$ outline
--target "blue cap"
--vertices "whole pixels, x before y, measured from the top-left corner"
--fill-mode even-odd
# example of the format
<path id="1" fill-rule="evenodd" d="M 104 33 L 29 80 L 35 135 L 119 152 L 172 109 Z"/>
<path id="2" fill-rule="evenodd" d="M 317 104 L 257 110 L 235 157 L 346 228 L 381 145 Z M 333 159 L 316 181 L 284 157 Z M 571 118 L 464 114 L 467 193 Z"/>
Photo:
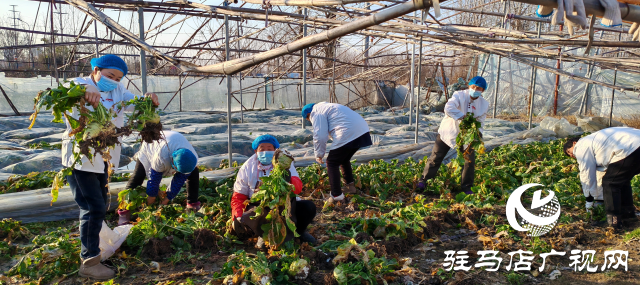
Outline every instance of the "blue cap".
<path id="1" fill-rule="evenodd" d="M 482 88 L 486 90 L 487 86 L 486 80 L 482 77 L 480 76 L 476 76 L 470 80 L 468 85 L 471 86 L 471 85 L 475 85 Z"/>
<path id="2" fill-rule="evenodd" d="M 258 137 L 254 140 L 252 144 L 252 149 L 256 151 L 260 144 L 264 143 L 268 143 L 272 144 L 277 150 L 280 146 L 279 143 L 275 137 L 271 135 L 267 134 L 266 135 L 262 135 Z"/>
<path id="3" fill-rule="evenodd" d="M 119 57 L 115 55 L 108 54 L 98 58 L 94 58 L 90 61 L 92 69 L 95 69 L 95 67 L 120 70 L 125 77 L 128 72 L 128 68 L 124 60 Z"/>
<path id="4" fill-rule="evenodd" d="M 195 168 L 197 163 L 197 159 L 194 153 L 187 149 L 182 148 L 177 150 L 172 153 L 173 161 L 173 167 L 179 172 L 185 174 L 191 173 Z"/>
<path id="5" fill-rule="evenodd" d="M 316 103 L 312 103 L 305 105 L 302 109 L 302 117 L 304 118 L 308 117 L 306 116 L 311 113 L 315 104 Z"/>

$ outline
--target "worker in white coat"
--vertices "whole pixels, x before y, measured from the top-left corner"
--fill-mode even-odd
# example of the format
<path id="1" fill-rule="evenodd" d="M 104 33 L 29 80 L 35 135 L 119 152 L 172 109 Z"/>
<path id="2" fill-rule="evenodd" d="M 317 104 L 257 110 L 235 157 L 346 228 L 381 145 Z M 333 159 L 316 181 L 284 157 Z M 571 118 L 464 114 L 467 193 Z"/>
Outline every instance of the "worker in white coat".
<path id="1" fill-rule="evenodd" d="M 343 193 L 356 193 L 351 163 L 351 159 L 356 152 L 361 148 L 371 146 L 372 142 L 368 125 L 361 115 L 347 107 L 340 104 L 321 102 L 316 104 L 306 104 L 302 110 L 303 119 L 307 119 L 312 123 L 313 131 L 314 151 L 316 160 L 319 164 L 323 164 L 323 160 L 326 153 L 326 149 L 329 138 L 332 138 L 331 149 L 326 160 L 331 192 L 330 202 L 343 200 L 345 198 Z M 346 184 L 345 188 L 341 188 L 340 171 L 341 170 Z"/>
<path id="2" fill-rule="evenodd" d="M 456 146 L 456 138 L 459 132 L 459 125 L 462 118 L 468 113 L 473 113 L 475 118 L 480 121 L 483 127 L 489 105 L 488 101 L 481 96 L 487 86 L 486 80 L 478 75 L 470 80 L 469 85 L 469 89 L 455 92 L 446 104 L 444 109 L 445 115 L 440 125 L 434 146 L 423 171 L 422 175 L 417 184 L 417 189 L 422 192 L 426 187 L 426 181 L 435 178 L 443 160 L 450 149 L 455 147 L 464 148 L 464 146 Z M 473 194 L 471 188 L 474 182 L 475 160 L 475 151 L 470 151 L 465 157 L 465 163 L 462 172 L 461 185 L 462 191 L 468 194 Z M 481 127 L 480 131 L 482 134 L 483 130 Z"/>
<path id="3" fill-rule="evenodd" d="M 108 182 L 107 164 L 103 159 L 100 153 L 94 153 L 92 160 L 84 156 L 80 156 L 81 162 L 74 165 L 75 160 L 74 147 L 78 153 L 77 144 L 73 136 L 69 136 L 73 128 L 66 118 L 66 128 L 62 140 L 62 165 L 66 167 L 74 166 L 72 173 L 66 177 L 74 198 L 80 209 L 80 221 L 79 232 L 81 244 L 80 258 L 83 259 L 77 275 L 98 280 L 108 280 L 115 277 L 115 271 L 100 263 L 101 259 L 99 244 L 99 236 L 109 203 L 107 186 Z M 127 74 L 128 68 L 125 62 L 119 56 L 107 54 L 91 60 L 92 71 L 90 76 L 74 78 L 73 82 L 86 87 L 84 98 L 88 104 L 87 108 L 91 111 L 100 104 L 116 113 L 116 117 L 111 120 L 116 127 L 123 127 L 124 123 L 125 111 L 133 111 L 134 106 L 120 108 L 122 103 L 138 97 L 126 89 L 121 81 Z M 121 144 L 116 144 L 114 148 L 110 150 L 111 163 L 114 167 L 118 167 L 120 158 Z M 159 105 L 157 94 L 148 93 L 143 96 L 151 98 L 155 106 Z M 80 116 L 78 108 L 73 108 L 69 116 L 77 120 Z"/>
<path id="4" fill-rule="evenodd" d="M 147 203 L 149 205 L 153 204 L 158 196 L 161 182 L 163 176 L 173 176 L 167 191 L 160 204 L 167 205 L 170 201 L 174 199 L 186 182 L 187 198 L 187 211 L 197 211 L 201 204 L 198 200 L 199 186 L 199 171 L 197 167 L 198 156 L 194 148 L 181 133 L 171 131 L 162 131 L 162 139 L 151 143 L 143 142 L 139 151 L 135 154 L 136 161 L 136 165 L 127 185 L 127 189 L 134 189 L 143 184 L 146 177 L 148 179 L 146 190 L 148 196 Z M 118 213 L 120 216 L 119 225 L 129 223 L 130 215 L 129 210 L 119 209 Z"/>
<path id="5" fill-rule="evenodd" d="M 606 172 L 602 178 L 603 196 L 608 225 L 620 229 L 623 225 L 622 220 L 636 217 L 631 184 L 632 178 L 640 173 L 640 130 L 626 127 L 613 127 L 604 129 L 582 138 L 574 138 L 568 139 L 564 146 L 564 150 L 567 155 L 577 159 L 580 172 L 580 178 L 584 194 L 586 198 L 586 205 L 587 209 L 591 208 L 598 193 L 597 176 L 597 170 Z"/>

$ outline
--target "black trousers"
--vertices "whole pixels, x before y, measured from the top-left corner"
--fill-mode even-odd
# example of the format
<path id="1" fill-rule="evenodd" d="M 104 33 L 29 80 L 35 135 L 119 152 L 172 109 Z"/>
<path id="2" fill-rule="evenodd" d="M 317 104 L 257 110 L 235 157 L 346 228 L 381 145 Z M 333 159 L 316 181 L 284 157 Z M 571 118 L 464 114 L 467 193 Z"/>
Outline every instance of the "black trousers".
<path id="1" fill-rule="evenodd" d="M 81 250 L 81 258 L 86 259 L 100 255 L 99 240 L 100 242 L 99 233 L 102 227 L 102 223 L 106 214 L 108 202 L 108 190 L 106 186 L 108 182 L 108 177 L 107 173 L 95 173 L 73 169 L 71 175 L 66 177 L 75 200 L 80 208 L 80 228 Z M 105 162 L 105 170 L 108 168 Z"/>
<path id="2" fill-rule="evenodd" d="M 265 210 L 263 214 L 256 217 L 255 208 L 260 203 L 252 203 L 247 206 L 241 218 L 242 224 L 247 228 L 251 229 L 251 231 L 235 232 L 236 236 L 241 239 L 244 239 L 256 236 L 262 236 L 264 233 L 261 226 L 267 222 L 266 217 L 269 211 Z M 315 204 L 311 201 L 306 200 L 296 201 L 294 200 L 291 205 L 292 215 L 292 220 L 296 226 L 296 232 L 300 234 L 304 233 L 309 225 L 311 224 L 317 212 Z M 293 239 L 294 235 L 287 227 L 287 234 L 285 240 L 286 241 Z M 239 223 L 235 218 L 233 223 Z M 234 226 L 235 229 L 240 227 Z"/>
<path id="3" fill-rule="evenodd" d="M 188 203 L 194 203 L 198 202 L 199 188 L 199 169 L 196 167 L 192 172 L 188 178 L 186 182 L 187 195 L 187 199 Z M 133 189 L 137 187 L 142 185 L 146 177 L 146 172 L 143 164 L 138 160 L 136 160 L 136 165 L 133 172 L 128 181 L 127 185 L 127 189 Z"/>
<path id="4" fill-rule="evenodd" d="M 634 176 L 640 174 L 640 147 L 623 159 L 609 165 L 602 179 L 603 193 L 605 208 L 607 214 L 627 216 L 630 215 L 635 215 L 635 208 L 633 201 L 631 182 Z"/>
<path id="5" fill-rule="evenodd" d="M 430 157 L 429 157 L 422 174 L 422 180 L 425 181 L 436 177 L 438 171 L 446 155 L 451 148 L 445 143 L 441 139 L 440 135 L 438 134 Z M 461 185 L 462 191 L 470 191 L 474 183 L 475 163 L 476 156 L 475 151 L 472 150 L 465 161 L 462 171 Z"/>
<path id="6" fill-rule="evenodd" d="M 354 182 L 352 166 L 351 165 L 351 159 L 358 150 L 363 147 L 371 146 L 372 142 L 371 137 L 369 132 L 368 132 L 348 143 L 334 150 L 335 149 L 330 150 L 326 160 L 329 179 L 331 190 L 331 195 L 335 197 L 340 196 L 342 193 L 340 175 L 340 171 L 342 168 L 342 174 L 347 184 Z"/>

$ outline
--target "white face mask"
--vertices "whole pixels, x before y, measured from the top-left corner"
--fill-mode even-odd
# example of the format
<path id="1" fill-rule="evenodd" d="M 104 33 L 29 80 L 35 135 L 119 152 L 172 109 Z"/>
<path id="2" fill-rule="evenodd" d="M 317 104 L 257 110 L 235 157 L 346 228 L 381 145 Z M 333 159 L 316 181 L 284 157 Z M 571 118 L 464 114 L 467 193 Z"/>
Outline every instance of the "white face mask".
<path id="1" fill-rule="evenodd" d="M 471 97 L 471 98 L 475 99 L 481 96 L 482 94 L 482 92 L 474 90 L 475 89 L 469 88 L 469 94 Z"/>

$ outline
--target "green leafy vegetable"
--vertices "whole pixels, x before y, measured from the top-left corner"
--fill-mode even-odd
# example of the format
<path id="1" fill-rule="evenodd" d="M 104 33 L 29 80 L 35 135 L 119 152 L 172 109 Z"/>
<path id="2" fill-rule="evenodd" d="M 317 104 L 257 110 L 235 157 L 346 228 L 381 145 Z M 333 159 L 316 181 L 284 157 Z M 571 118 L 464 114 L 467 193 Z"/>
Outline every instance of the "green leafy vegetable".
<path id="1" fill-rule="evenodd" d="M 269 211 L 266 217 L 267 223 L 262 226 L 264 240 L 273 249 L 277 248 L 284 242 L 287 232 L 287 228 L 293 232 L 296 237 L 298 237 L 295 224 L 292 220 L 291 203 L 295 201 L 295 195 L 293 192 L 293 185 L 285 181 L 284 175 L 294 160 L 292 156 L 285 150 L 277 149 L 272 160 L 274 168 L 268 177 L 261 177 L 262 184 L 257 192 L 251 197 L 251 202 L 260 202 L 255 211 L 257 216 L 262 215 L 265 211 Z"/>

